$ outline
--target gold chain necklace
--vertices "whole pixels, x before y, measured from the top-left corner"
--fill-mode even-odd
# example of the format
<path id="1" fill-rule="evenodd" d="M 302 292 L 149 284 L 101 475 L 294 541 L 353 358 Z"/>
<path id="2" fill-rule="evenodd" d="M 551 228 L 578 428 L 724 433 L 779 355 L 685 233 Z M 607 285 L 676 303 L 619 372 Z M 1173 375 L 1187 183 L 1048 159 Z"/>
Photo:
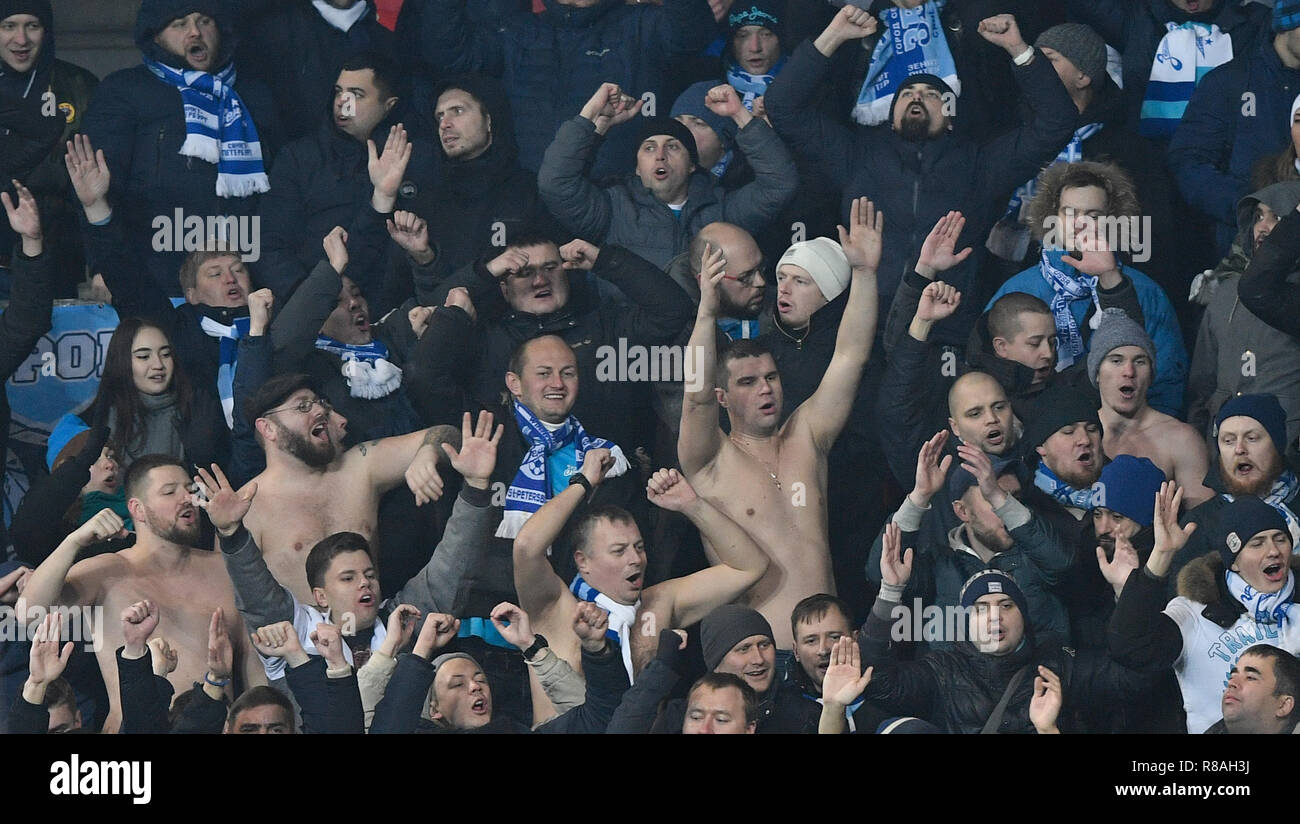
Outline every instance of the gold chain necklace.
<path id="1" fill-rule="evenodd" d="M 783 489 L 782 484 L 778 476 L 769 463 L 755 455 L 747 449 L 736 439 L 734 435 L 729 435 L 729 438 L 735 446 L 747 455 L 761 464 L 768 472 L 770 478 L 779 492 Z"/>

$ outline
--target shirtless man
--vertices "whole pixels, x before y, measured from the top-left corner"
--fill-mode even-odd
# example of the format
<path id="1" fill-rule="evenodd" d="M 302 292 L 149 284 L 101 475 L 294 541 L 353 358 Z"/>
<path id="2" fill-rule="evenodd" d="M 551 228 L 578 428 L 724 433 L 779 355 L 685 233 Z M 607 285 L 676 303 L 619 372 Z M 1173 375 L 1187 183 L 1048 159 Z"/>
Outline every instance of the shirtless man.
<path id="1" fill-rule="evenodd" d="M 1107 310 L 1091 340 L 1087 364 L 1089 376 L 1101 395 L 1100 417 L 1103 428 L 1103 450 L 1109 458 L 1124 454 L 1147 458 L 1184 489 L 1186 507 L 1191 508 L 1213 496 L 1214 492 L 1202 484 L 1209 466 L 1205 442 L 1195 428 L 1149 406 L 1146 397 L 1155 375 L 1156 357 L 1154 344 L 1141 326 L 1117 310 Z"/>
<path id="2" fill-rule="evenodd" d="M 812 593 L 835 593 L 828 542 L 826 498 L 827 455 L 847 420 L 874 339 L 878 312 L 876 269 L 881 255 L 883 218 L 867 199 L 861 197 L 852 204 L 849 231 L 840 226 L 840 241 L 852 269 L 851 292 L 837 336 L 835 353 L 816 392 L 781 425 L 782 387 L 772 355 L 751 343 L 738 341 L 719 359 L 715 345 L 719 282 L 727 275 L 727 261 L 707 246 L 700 279 L 701 299 L 690 346 L 697 378 L 688 377 L 679 443 L 679 456 L 683 470 L 699 494 L 739 524 L 773 560 L 763 579 L 749 591 L 745 603 L 762 613 L 775 630 L 778 650 L 793 649 L 788 619 L 796 603 Z M 726 407 L 732 430 L 728 438 L 718 425 L 718 406 Z M 716 389 L 698 376 L 714 375 Z"/>
<path id="3" fill-rule="evenodd" d="M 306 554 L 324 537 L 339 532 L 357 532 L 366 538 L 378 559 L 378 504 L 382 495 L 406 479 L 419 505 L 439 499 L 444 488 L 435 463 L 446 458 L 440 446 L 444 443 L 459 447 L 459 430 L 449 426 L 438 426 L 404 435 L 363 443 L 344 451 L 341 444 L 347 420 L 332 410 L 307 375 L 281 375 L 267 382 L 252 400 L 250 417 L 255 419 L 256 436 L 266 455 L 266 469 L 255 478 L 258 493 L 243 521 L 275 577 L 301 603 L 315 603 L 305 572 Z"/>
<path id="4" fill-rule="evenodd" d="M 129 470 L 125 485 L 128 508 L 136 526 L 137 543 L 119 552 L 99 555 L 77 562 L 78 552 L 94 543 L 125 534 L 121 517 L 105 508 L 75 531 L 33 572 L 19 600 L 18 615 L 28 615 L 28 605 L 35 609 L 57 605 L 100 608 L 109 619 L 98 622 L 103 633 L 93 641 L 110 702 L 110 712 L 103 731 L 117 732 L 121 712 L 115 651 L 125 643 L 117 616 L 133 604 L 148 599 L 165 619 L 167 638 L 179 654 L 180 666 L 168 676 L 179 696 L 204 678 L 208 656 L 208 632 L 213 613 L 219 607 L 227 617 L 230 639 L 245 688 L 266 683 L 256 656 L 247 647 L 247 639 L 235 605 L 234 591 L 219 553 L 194 549 L 200 533 L 199 511 L 190 494 L 191 482 L 185 467 L 171 457 L 158 455 L 139 458 Z M 226 686 L 226 695 L 234 697 L 234 690 Z"/>
<path id="5" fill-rule="evenodd" d="M 720 561 L 705 570 L 663 582 L 643 590 L 646 561 L 645 541 L 630 513 L 616 506 L 597 507 L 586 512 L 573 528 L 574 556 L 579 575 L 571 585 L 558 578 L 547 557 L 547 550 L 588 495 L 583 484 L 573 484 L 547 502 L 523 526 L 513 546 L 515 584 L 522 608 L 532 616 L 532 624 L 547 639 L 552 651 L 576 669 L 581 665 L 580 640 L 573 632 L 571 619 L 579 599 L 593 601 L 610 613 L 610 627 L 620 635 L 624 660 L 631 678 L 655 657 L 660 629 L 691 626 L 716 607 L 734 601 L 759 581 L 770 565 L 767 557 L 737 523 L 699 496 L 676 469 L 660 469 L 647 483 L 647 499 L 661 508 L 684 514 L 711 545 Z M 607 448 L 587 451 L 580 472 L 593 489 L 603 481 L 614 462 Z"/>

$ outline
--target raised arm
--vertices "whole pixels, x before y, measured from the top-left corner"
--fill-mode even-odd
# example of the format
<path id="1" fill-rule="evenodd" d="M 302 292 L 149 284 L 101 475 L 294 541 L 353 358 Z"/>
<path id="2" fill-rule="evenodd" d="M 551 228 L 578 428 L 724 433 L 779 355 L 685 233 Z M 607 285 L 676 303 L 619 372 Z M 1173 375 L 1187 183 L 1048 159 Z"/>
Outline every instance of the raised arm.
<path id="1" fill-rule="evenodd" d="M 589 268 L 590 274 L 617 286 L 627 299 L 627 305 L 615 316 L 613 337 L 625 337 L 630 344 L 653 345 L 675 343 L 692 318 L 693 308 L 687 294 L 663 270 L 631 251 L 616 245 L 610 245 L 600 249 L 578 238 L 559 249 L 567 269 Z"/>
<path id="2" fill-rule="evenodd" d="M 360 460 L 373 489 L 381 494 L 395 487 L 404 480 L 415 495 L 418 506 L 441 498 L 443 484 L 436 467 L 437 462 L 446 460 L 445 445 L 459 446 L 460 429 L 446 425 L 439 425 L 404 435 L 386 438 L 359 445 L 348 453 L 356 452 L 354 458 Z"/>
<path id="3" fill-rule="evenodd" d="M 497 449 L 505 427 L 498 425 L 493 432 L 493 414 L 484 411 L 479 413 L 477 425 L 472 428 L 470 412 L 464 413 L 460 449 L 444 444 L 443 449 L 450 458 L 452 467 L 463 476 L 465 482 L 442 537 L 425 567 L 407 582 L 394 597 L 395 602 L 411 605 L 421 611 L 459 613 L 462 605 L 456 602 L 456 596 L 491 539 L 497 511 L 491 506 L 490 479 L 496 463 Z"/>
<path id="4" fill-rule="evenodd" d="M 1194 522 L 1182 527 L 1178 522 L 1178 513 L 1182 500 L 1182 491 L 1175 482 L 1164 482 L 1156 496 L 1154 521 L 1155 544 L 1144 568 L 1131 573 L 1121 592 L 1109 625 L 1108 644 L 1111 656 L 1121 665 L 1140 671 L 1163 670 L 1173 666 L 1183 652 L 1183 639 L 1179 625 L 1172 617 L 1162 612 L 1166 605 L 1166 580 L 1174 557 L 1198 526 Z"/>
<path id="5" fill-rule="evenodd" d="M 869 36 L 876 31 L 878 21 L 865 10 L 852 5 L 844 5 L 817 39 L 799 46 L 768 89 L 764 99 L 766 110 L 776 131 L 795 152 L 812 160 L 829 180 L 846 181 L 851 175 L 853 133 L 850 126 L 821 112 L 817 107 L 818 92 L 830 70 L 832 56 L 842 44 Z"/>
<path id="6" fill-rule="evenodd" d="M 315 350 L 315 342 L 325 321 L 337 305 L 342 283 L 341 276 L 348 266 L 347 233 L 342 227 L 335 226 L 322 241 L 325 257 L 293 291 L 273 320 L 270 328 L 273 351 L 273 368 L 278 372 L 290 372 L 298 370 L 304 358 Z"/>
<path id="7" fill-rule="evenodd" d="M 715 389 L 715 377 L 717 358 L 717 321 L 719 309 L 718 285 L 726 273 L 726 262 L 722 249 L 705 244 L 699 277 L 700 297 L 695 324 L 688 344 L 687 355 L 683 358 L 685 371 L 684 392 L 678 448 L 679 460 L 687 478 L 693 477 L 715 458 L 722 445 L 722 433 L 718 423 L 719 405 Z"/>
<path id="8" fill-rule="evenodd" d="M 417 15 L 414 41 L 421 57 L 431 66 L 448 74 L 475 72 L 499 76 L 503 68 L 505 45 L 504 25 L 472 21 L 466 7 L 469 0 L 429 0 L 422 5 L 422 14 Z"/>
<path id="9" fill-rule="evenodd" d="M 16 611 L 18 615 L 27 615 L 29 606 L 47 607 L 59 604 L 65 605 L 90 606 L 99 603 L 101 583 L 100 577 L 101 565 L 113 562 L 100 557 L 89 559 L 77 569 L 73 569 L 79 551 L 100 541 L 125 536 L 124 521 L 111 509 L 105 508 L 75 530 L 34 570 L 17 602 Z"/>
<path id="10" fill-rule="evenodd" d="M 647 495 L 651 503 L 664 509 L 684 514 L 712 547 L 719 561 L 717 565 L 681 578 L 671 579 L 651 588 L 645 595 L 646 607 L 658 614 L 661 625 L 690 627 L 718 606 L 733 602 L 762 578 L 769 565 L 769 558 L 737 523 L 698 495 L 682 475 L 676 469 L 661 469 L 652 476 L 647 485 Z"/>
<path id="11" fill-rule="evenodd" d="M 883 247 L 883 214 L 875 211 L 872 202 L 864 197 L 852 201 L 849 229 L 838 227 L 841 244 L 850 263 L 852 272 L 849 298 L 837 334 L 835 352 L 817 389 L 795 414 L 810 431 L 817 447 L 824 453 L 829 451 L 846 423 L 854 402 L 862 373 L 870 355 L 877 325 L 878 299 L 876 273 Z"/>
<path id="12" fill-rule="evenodd" d="M 606 82 L 599 87 L 577 116 L 561 124 L 553 140 L 546 150 L 538 174 L 538 190 L 549 211 L 573 233 L 597 243 L 603 242 L 610 227 L 612 208 L 609 193 L 595 185 L 587 176 L 592 158 L 600 141 L 610 128 L 627 122 L 641 112 L 642 101 L 623 92 L 617 84 Z"/>
<path id="13" fill-rule="evenodd" d="M 547 550 L 559 536 L 574 513 L 587 497 L 586 488 L 579 484 L 573 484 L 549 500 L 528 518 L 515 538 L 513 546 L 514 582 L 523 609 L 546 623 L 557 604 L 565 603 L 568 591 L 564 583 L 554 571 L 547 557 Z M 584 454 L 582 466 L 579 471 L 593 490 L 602 482 L 615 462 L 609 449 L 591 449 Z"/>
<path id="14" fill-rule="evenodd" d="M 754 234 L 766 229 L 795 195 L 799 181 L 796 167 L 785 144 L 771 127 L 761 118 L 753 116 L 744 106 L 735 88 L 724 82 L 711 89 L 706 96 L 705 104 L 717 116 L 731 119 L 737 126 L 737 144 L 754 173 L 754 179 L 738 189 L 727 193 L 723 205 L 723 220 L 741 226 Z"/>
<path id="15" fill-rule="evenodd" d="M 53 286 L 52 281 L 54 257 L 44 242 L 41 219 L 34 194 L 15 179 L 16 198 L 12 201 L 8 193 L 0 193 L 0 202 L 4 207 L 10 227 L 20 240 L 10 263 L 13 280 L 11 296 L 7 307 L 0 317 L 0 378 L 8 379 L 29 356 L 40 337 L 50 330 L 52 325 Z"/>
<path id="16" fill-rule="evenodd" d="M 31 643 L 28 674 L 10 717 L 10 733 L 26 733 L 45 734 L 49 729 L 49 713 L 45 703 L 49 685 L 60 677 L 65 669 L 73 650 L 73 644 L 70 640 L 60 646 L 60 620 L 57 614 L 51 613 L 46 615 L 38 627 Z"/>

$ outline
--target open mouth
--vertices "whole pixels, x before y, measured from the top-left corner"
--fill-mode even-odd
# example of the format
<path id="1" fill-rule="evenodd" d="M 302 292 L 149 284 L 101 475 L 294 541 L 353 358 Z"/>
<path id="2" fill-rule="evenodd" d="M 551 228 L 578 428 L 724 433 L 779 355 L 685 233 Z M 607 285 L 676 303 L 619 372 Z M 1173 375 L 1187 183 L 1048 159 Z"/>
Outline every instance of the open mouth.
<path id="1" fill-rule="evenodd" d="M 328 425 L 326 421 L 321 421 L 311 428 L 310 433 L 311 437 L 323 440 L 328 440 L 329 435 L 328 430 Z"/>
<path id="2" fill-rule="evenodd" d="M 201 43 L 197 43 L 189 46 L 186 52 L 188 58 L 192 61 L 197 63 L 201 63 L 207 59 L 209 53 L 207 47 Z"/>
<path id="3" fill-rule="evenodd" d="M 1133 400 L 1136 395 L 1136 387 L 1129 384 L 1125 384 L 1118 387 L 1118 392 L 1121 398 L 1125 400 Z"/>
<path id="4" fill-rule="evenodd" d="M 487 709 L 486 699 L 482 697 L 475 700 L 471 705 L 471 711 L 477 714 L 485 714 Z"/>
<path id="5" fill-rule="evenodd" d="M 1255 472 L 1256 467 L 1251 461 L 1239 461 L 1234 466 L 1233 473 L 1238 476 L 1247 476 Z"/>
<path id="6" fill-rule="evenodd" d="M 1090 450 L 1081 452 L 1077 455 L 1076 460 L 1080 464 L 1091 467 L 1093 464 L 1093 454 Z"/>
<path id="7" fill-rule="evenodd" d="M 188 523 L 195 522 L 197 513 L 193 508 L 187 508 L 178 515 L 178 520 Z"/>
<path id="8" fill-rule="evenodd" d="M 754 670 L 747 670 L 743 673 L 745 678 L 760 681 L 766 677 L 769 671 L 768 667 L 764 667 Z"/>
<path id="9" fill-rule="evenodd" d="M 1004 438 L 1004 434 L 1002 430 L 998 429 L 992 429 L 987 432 L 985 440 L 991 446 L 999 446 L 1003 444 Z"/>
<path id="10" fill-rule="evenodd" d="M 790 301 L 782 299 L 783 300 L 778 300 L 777 305 L 778 311 L 782 314 L 787 314 L 793 309 L 793 305 Z"/>
<path id="11" fill-rule="evenodd" d="M 776 405 L 774 401 L 767 401 L 759 406 L 759 412 L 763 414 L 775 414 L 777 410 Z"/>
<path id="12" fill-rule="evenodd" d="M 668 169 L 663 166 L 658 166 L 653 171 L 653 175 L 656 180 L 665 180 L 668 176 Z"/>
<path id="13" fill-rule="evenodd" d="M 32 53 L 30 49 L 24 50 L 11 50 L 10 53 L 12 55 L 16 62 L 21 63 L 26 62 Z"/>
<path id="14" fill-rule="evenodd" d="M 1282 561 L 1278 560 L 1270 563 L 1263 568 L 1263 572 L 1266 579 L 1271 582 L 1280 582 L 1285 576 L 1287 571 L 1286 566 Z"/>
<path id="15" fill-rule="evenodd" d="M 370 330 L 371 325 L 368 317 L 363 314 L 356 314 L 353 319 L 353 325 L 359 330 L 365 332 L 371 331 Z"/>
<path id="16" fill-rule="evenodd" d="M 628 575 L 625 580 L 632 588 L 639 589 L 642 587 L 643 575 L 640 571 Z"/>
<path id="17" fill-rule="evenodd" d="M 358 600 L 358 604 L 365 607 L 373 606 L 375 601 L 373 593 L 364 593 Z"/>
<path id="18" fill-rule="evenodd" d="M 550 288 L 546 288 L 535 291 L 533 296 L 535 300 L 542 300 L 551 297 L 553 293 Z"/>

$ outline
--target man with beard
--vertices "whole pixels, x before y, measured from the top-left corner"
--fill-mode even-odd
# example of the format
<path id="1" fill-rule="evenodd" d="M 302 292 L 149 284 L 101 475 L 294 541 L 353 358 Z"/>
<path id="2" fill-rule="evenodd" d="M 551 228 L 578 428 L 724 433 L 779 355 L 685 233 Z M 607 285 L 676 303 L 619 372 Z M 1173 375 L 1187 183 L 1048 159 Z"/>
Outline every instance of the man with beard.
<path id="1" fill-rule="evenodd" d="M 249 650 L 243 625 L 237 618 L 234 591 L 219 555 L 193 548 L 200 535 L 199 511 L 190 495 L 191 481 L 184 466 L 170 456 L 143 456 L 130 467 L 124 487 L 137 538 L 133 547 L 77 562 L 78 553 L 87 546 L 124 533 L 123 520 L 110 509 L 103 510 L 76 530 L 33 572 L 18 602 L 17 614 L 27 616 L 29 611 L 58 605 L 100 609 L 112 617 L 143 598 L 157 605 L 166 620 L 168 637 L 179 653 L 180 664 L 169 678 L 179 695 L 204 678 L 208 652 L 208 631 L 213 611 L 219 608 L 228 616 L 230 641 L 244 688 L 265 683 L 256 655 Z M 121 718 L 115 651 L 124 644 L 120 623 L 110 620 L 97 627 L 96 652 L 111 705 L 104 732 L 116 732 Z M 225 690 L 233 698 L 234 688 Z"/>
<path id="2" fill-rule="evenodd" d="M 1200 534 L 1190 536 L 1184 549 L 1174 557 L 1171 567 L 1171 582 L 1183 566 L 1211 550 L 1221 514 L 1233 496 L 1250 495 L 1260 497 L 1278 510 L 1285 520 L 1293 541 L 1300 540 L 1300 523 L 1297 519 L 1300 482 L 1286 461 L 1285 414 L 1275 396 L 1267 394 L 1253 394 L 1234 397 L 1221 406 L 1214 420 L 1214 443 L 1216 453 L 1213 468 L 1205 477 L 1205 484 L 1217 494 L 1187 512 L 1182 519 L 1183 525 L 1194 522 L 1201 525 Z"/>
<path id="3" fill-rule="evenodd" d="M 1015 579 L 1033 606 L 1033 629 L 1038 638 L 1068 642 L 1069 628 L 1066 611 L 1055 590 L 1074 557 L 1073 538 L 1062 534 L 1054 523 L 1021 502 L 1022 492 L 1017 462 L 999 458 L 969 444 L 959 444 L 954 457 L 943 454 L 948 432 L 939 432 L 921 448 L 917 458 L 915 486 L 878 537 L 865 570 L 869 579 L 880 584 L 881 558 L 891 531 L 901 530 L 906 543 L 918 549 L 914 575 L 905 604 L 920 609 L 931 606 L 950 608 L 958 605 L 963 582 L 982 569 L 1000 570 Z M 957 525 L 935 539 L 937 517 L 923 517 L 936 507 L 932 503 L 939 491 Z M 937 650 L 950 647 L 954 639 L 929 633 L 915 638 L 915 624 L 906 627 L 907 639 Z M 960 466 L 949 472 L 955 462 Z"/>
<path id="4" fill-rule="evenodd" d="M 98 86 L 84 121 L 84 131 L 104 153 L 114 178 L 110 199 L 119 212 L 126 255 L 166 295 L 178 295 L 174 277 L 188 250 L 161 242 L 155 220 L 165 215 L 170 237 L 182 227 L 172 226 L 178 209 L 183 218 L 248 217 L 257 213 L 257 194 L 269 190 L 266 168 L 281 142 L 277 113 L 266 85 L 236 72 L 234 14 L 218 0 L 145 0 L 135 21 L 134 38 L 144 64 L 112 73 Z"/>
<path id="5" fill-rule="evenodd" d="M 976 272 L 983 258 L 982 241 L 1003 211 L 997 202 L 1054 158 L 1072 135 L 1077 111 L 1048 59 L 1024 42 L 1014 17 L 1004 14 L 984 19 L 978 27 L 985 40 L 1006 50 L 1016 63 L 1012 73 L 1030 113 L 1022 125 L 984 142 L 952 131 L 959 110 L 952 90 L 940 77 L 917 73 L 901 83 L 892 101 L 889 124 L 867 127 L 846 125 L 818 109 L 819 91 L 831 73 L 832 57 L 843 44 L 874 34 L 878 23 L 866 10 L 846 4 L 816 40 L 799 45 L 767 91 L 764 104 L 777 132 L 794 151 L 816 166 L 840 187 L 842 217 L 854 199 L 867 195 L 890 217 L 893 228 L 882 258 L 880 292 L 883 312 L 887 313 L 900 279 L 912 268 L 921 234 L 952 210 L 960 210 L 970 222 L 962 236 L 962 246 L 979 244 L 980 251 L 957 264 L 947 279 L 960 290 L 971 294 Z M 942 344 L 963 345 L 977 311 L 972 304 L 935 331 Z"/>
<path id="6" fill-rule="evenodd" d="M 1170 478 L 1184 486 L 1189 508 L 1212 497 L 1212 491 L 1202 484 L 1208 464 L 1204 439 L 1191 426 L 1148 405 L 1148 396 L 1157 372 L 1157 353 L 1155 345 L 1142 326 L 1117 309 L 1107 309 L 1102 314 L 1097 331 L 1093 334 L 1087 359 L 1088 376 L 1101 395 L 1100 417 L 1104 432 L 1103 449 L 1107 456 L 1126 454 L 1149 458 Z"/>
<path id="7" fill-rule="evenodd" d="M 780 631 L 774 636 L 786 667 L 792 660 L 786 621 L 798 600 L 818 592 L 834 592 L 827 525 L 827 461 L 834 444 L 847 421 L 875 336 L 877 309 L 876 271 L 883 242 L 883 218 L 864 197 L 853 204 L 849 229 L 840 228 L 840 243 L 851 270 L 850 294 L 836 338 L 835 351 L 816 391 L 783 422 L 783 389 L 774 359 L 766 348 L 746 341 L 733 342 L 720 356 L 716 350 L 719 284 L 725 276 L 741 274 L 722 261 L 720 250 L 708 250 L 700 279 L 701 299 L 690 343 L 693 365 L 683 403 L 679 457 L 685 475 L 700 494 L 748 532 L 773 561 L 764 578 L 747 593 L 746 602 L 779 623 Z M 726 408 L 731 432 L 726 436 L 719 425 L 719 407 Z"/>
<path id="8" fill-rule="evenodd" d="M 1077 534 L 1076 523 L 1082 520 L 1092 506 L 1092 488 L 1101 473 L 1103 462 L 1102 444 L 1103 436 L 1095 395 L 1068 386 L 1054 385 L 1043 391 L 1038 398 L 1034 416 L 1025 421 L 1021 442 L 1026 465 L 1034 471 L 1033 488 L 1026 496 L 1025 503 L 1050 517 L 1064 533 Z"/>
<path id="9" fill-rule="evenodd" d="M 1290 244 L 1287 229 L 1295 220 L 1282 221 L 1300 205 L 1300 181 L 1288 181 L 1268 186 L 1242 199 L 1237 208 L 1239 231 L 1233 251 L 1213 272 L 1202 278 L 1201 291 L 1210 293 L 1197 298 L 1206 305 L 1195 347 L 1188 382 L 1188 423 L 1207 435 L 1220 405 L 1241 394 L 1273 394 L 1286 412 L 1288 443 L 1300 435 L 1300 341 L 1273 328 L 1246 305 L 1249 290 L 1241 291 L 1246 269 L 1258 258 L 1263 265 L 1252 268 L 1253 273 L 1266 268 L 1282 275 L 1279 282 L 1294 290 L 1294 278 L 1290 278 L 1298 255 L 1285 249 Z M 1275 227 L 1281 232 L 1276 240 L 1271 240 Z"/>
<path id="10" fill-rule="evenodd" d="M 313 603 L 315 599 L 306 579 L 305 556 L 324 537 L 339 532 L 357 532 L 365 538 L 378 558 L 378 499 L 405 479 L 419 506 L 438 499 L 444 486 L 435 465 L 454 453 L 447 447 L 459 445 L 460 430 L 449 426 L 438 426 L 405 435 L 362 443 L 344 451 L 342 444 L 348 420 L 333 410 L 310 377 L 300 374 L 278 376 L 265 383 L 249 403 L 248 416 L 254 423 L 257 439 L 266 454 L 266 469 L 255 478 L 258 493 L 243 521 L 275 577 L 300 603 Z"/>

